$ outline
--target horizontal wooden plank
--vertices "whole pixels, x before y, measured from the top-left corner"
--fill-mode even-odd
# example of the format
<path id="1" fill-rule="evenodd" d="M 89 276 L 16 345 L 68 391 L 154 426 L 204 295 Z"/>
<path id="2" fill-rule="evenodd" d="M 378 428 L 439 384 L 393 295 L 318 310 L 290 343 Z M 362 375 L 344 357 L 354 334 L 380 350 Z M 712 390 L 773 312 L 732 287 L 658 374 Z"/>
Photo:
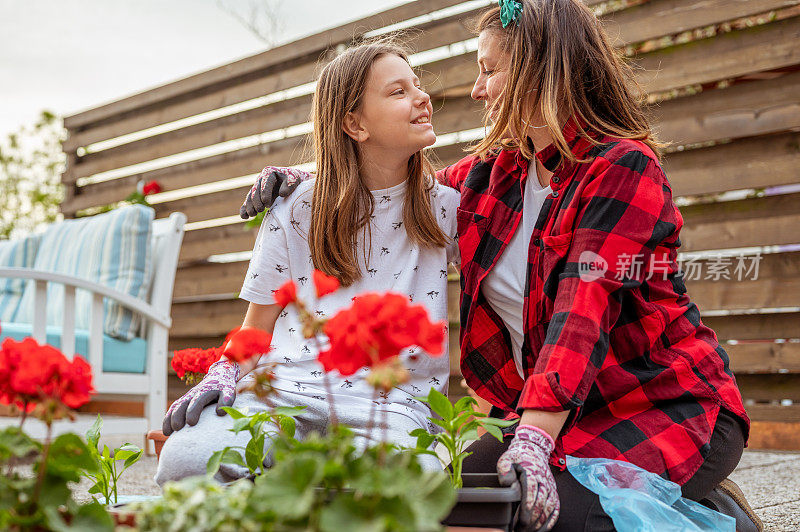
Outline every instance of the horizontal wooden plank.
<path id="1" fill-rule="evenodd" d="M 177 269 L 173 297 L 177 299 L 214 294 L 229 294 L 233 297 L 241 289 L 248 266 L 248 260 L 229 263 L 215 263 L 201 264 Z"/>
<path id="2" fill-rule="evenodd" d="M 758 402 L 764 402 L 786 400 L 791 400 L 794 402 L 800 402 L 800 374 L 748 374 L 745 373 L 736 375 L 736 380 L 745 401 L 749 399 Z"/>
<path id="3" fill-rule="evenodd" d="M 228 225 L 192 230 L 185 233 L 178 261 L 189 262 L 204 260 L 211 255 L 232 253 L 252 250 L 257 232 L 255 228 L 246 230 L 244 221 Z"/>
<path id="4" fill-rule="evenodd" d="M 740 190 L 752 188 L 763 188 L 800 182 L 800 176 L 797 171 L 800 160 L 800 133 L 788 133 L 784 134 L 736 140 L 732 142 L 699 149 L 681 151 L 668 154 L 664 159 L 664 168 L 675 197 L 681 196 L 718 193 L 730 190 Z"/>
<path id="5" fill-rule="evenodd" d="M 800 243 L 800 193 L 681 207 L 681 212 L 684 219 L 684 227 L 681 233 L 682 251 L 691 251 Z"/>
<path id="6" fill-rule="evenodd" d="M 701 2 L 694 0 L 650 0 L 650 1 L 603 16 L 603 24 L 606 31 L 611 38 L 614 46 L 622 46 L 626 44 L 641 42 L 667 35 L 671 35 L 769 11 L 791 7 L 798 4 L 798 0 L 705 0 Z"/>
<path id="7" fill-rule="evenodd" d="M 319 56 L 326 50 L 339 44 L 348 42 L 358 35 L 451 6 L 460 3 L 461 0 L 426 0 L 415 2 L 409 2 L 382 12 L 339 26 L 231 63 L 94 108 L 65 118 L 65 126 L 69 129 L 85 128 L 94 123 L 128 113 L 140 111 L 142 107 L 154 105 L 186 96 L 196 92 L 258 74 L 268 69 L 278 67 L 290 62 L 296 62 Z"/>
<path id="8" fill-rule="evenodd" d="M 708 83 L 762 71 L 776 69 L 800 64 L 800 48 L 796 44 L 800 38 L 800 17 L 794 17 L 785 20 L 731 32 L 638 56 L 635 61 L 644 71 L 636 75 L 645 93 L 662 92 L 691 85 Z"/>
<path id="9" fill-rule="evenodd" d="M 784 343 L 764 342 L 753 342 L 751 343 L 741 343 L 723 346 L 729 355 L 732 369 L 737 376 L 743 374 L 776 373 L 782 370 L 795 373 L 800 373 L 800 343 L 788 342 Z"/>
<path id="10" fill-rule="evenodd" d="M 800 423 L 796 422 L 768 421 L 752 421 L 750 429 L 750 437 L 748 443 L 748 448 L 753 449 L 796 451 L 800 450 Z"/>
<path id="11" fill-rule="evenodd" d="M 702 318 L 703 323 L 714 330 L 720 341 L 735 340 L 795 339 L 800 338 L 800 313 L 794 312 L 780 313 L 750 314 L 719 316 L 707 316 Z"/>
<path id="12" fill-rule="evenodd" d="M 698 94 L 665 101 L 650 108 L 655 132 L 658 137 L 675 145 L 681 145 L 748 137 L 792 130 L 800 123 L 800 72 L 794 72 L 771 79 L 738 83 L 724 89 L 707 90 Z"/>
<path id="13" fill-rule="evenodd" d="M 797 431 L 798 440 L 800 443 L 800 405 L 796 404 L 784 406 L 767 404 L 755 404 L 746 406 L 746 410 L 751 421 L 762 422 L 771 422 L 794 423 L 798 424 Z M 800 449 L 799 445 L 796 449 Z"/>
<path id="14" fill-rule="evenodd" d="M 762 308 L 800 307 L 800 252 L 761 255 L 761 261 L 744 260 L 743 267 L 748 268 L 757 264 L 758 270 L 748 273 L 745 268 L 737 276 L 735 269 L 737 263 L 734 259 L 724 270 L 728 273 L 729 279 L 719 278 L 713 275 L 709 276 L 710 269 L 707 263 L 697 270 L 702 280 L 690 280 L 686 282 L 688 294 L 697 305 L 701 311 L 720 310 L 738 310 Z M 691 267 L 684 263 L 683 267 L 688 277 L 693 275 Z"/>
<path id="15" fill-rule="evenodd" d="M 172 305 L 172 313 L 173 323 L 170 333 L 170 338 L 190 337 L 192 338 L 225 336 L 232 329 L 241 325 L 248 307 L 248 302 L 240 299 L 231 299 L 210 304 L 206 302 L 178 303 Z"/>

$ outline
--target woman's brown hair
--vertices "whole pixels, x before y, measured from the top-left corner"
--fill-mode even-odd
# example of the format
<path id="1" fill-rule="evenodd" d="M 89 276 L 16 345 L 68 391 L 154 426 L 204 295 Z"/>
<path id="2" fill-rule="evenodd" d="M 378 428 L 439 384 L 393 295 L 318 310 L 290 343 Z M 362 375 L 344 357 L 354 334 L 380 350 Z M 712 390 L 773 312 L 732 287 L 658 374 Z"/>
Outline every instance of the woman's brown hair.
<path id="1" fill-rule="evenodd" d="M 645 112 L 642 99 L 634 93 L 643 94 L 635 80 L 631 68 L 611 45 L 598 19 L 580 0 L 519 0 L 523 6 L 517 22 L 510 22 L 506 28 L 502 27 L 499 7 L 487 10 L 476 24 L 476 32 L 495 31 L 503 51 L 509 55 L 507 78 L 501 100 L 497 106 L 497 118 L 491 126 L 487 112 L 486 125 L 491 128 L 486 138 L 471 148 L 474 153 L 484 159 L 499 148 L 519 149 L 523 156 L 532 161 L 534 154 L 528 143 L 510 137 L 509 132 L 525 131 L 539 108 L 563 160 L 577 161 L 562 133 L 562 121 L 573 115 L 582 120 L 595 132 L 613 137 L 640 140 L 652 148 L 658 157 L 663 145 L 655 139 Z M 594 144 L 598 144 L 578 122 L 578 131 Z"/>
<path id="2" fill-rule="evenodd" d="M 343 125 L 347 114 L 358 110 L 361 106 L 370 69 L 375 60 L 385 55 L 397 55 L 408 62 L 407 54 L 401 46 L 389 39 L 353 46 L 325 66 L 320 75 L 313 99 L 314 149 L 317 175 L 313 193 L 312 218 L 308 239 L 314 267 L 330 275 L 337 277 L 344 286 L 350 285 L 362 276 L 358 258 L 358 238 L 364 232 L 362 251 L 365 265 L 370 261 L 366 251 L 371 247 L 370 219 L 374 209 L 374 197 L 360 177 L 360 161 L 358 143 L 344 132 Z M 407 186 L 405 194 L 403 224 L 410 239 L 422 247 L 444 247 L 449 239 L 441 230 L 432 211 L 430 191 L 434 185 L 432 168 L 425 155 L 420 151 L 409 157 Z"/>

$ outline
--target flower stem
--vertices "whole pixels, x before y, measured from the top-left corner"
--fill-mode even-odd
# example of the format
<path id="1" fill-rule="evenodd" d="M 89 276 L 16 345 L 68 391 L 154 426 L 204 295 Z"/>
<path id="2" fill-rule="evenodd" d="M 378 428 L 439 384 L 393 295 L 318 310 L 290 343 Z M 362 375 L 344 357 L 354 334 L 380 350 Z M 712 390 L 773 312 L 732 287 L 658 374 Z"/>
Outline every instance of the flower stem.
<path id="1" fill-rule="evenodd" d="M 38 472 L 37 480 L 34 492 L 33 500 L 35 503 L 39 501 L 41 491 L 44 480 L 45 472 L 51 444 L 52 422 L 47 422 L 47 430 L 46 437 L 43 449 L 42 462 Z"/>
<path id="2" fill-rule="evenodd" d="M 371 409 L 369 414 L 368 421 L 366 427 L 366 436 L 368 444 L 372 441 L 372 432 L 374 424 L 375 413 L 376 409 L 376 404 L 378 396 L 378 389 L 374 387 L 374 393 L 373 393 Z"/>

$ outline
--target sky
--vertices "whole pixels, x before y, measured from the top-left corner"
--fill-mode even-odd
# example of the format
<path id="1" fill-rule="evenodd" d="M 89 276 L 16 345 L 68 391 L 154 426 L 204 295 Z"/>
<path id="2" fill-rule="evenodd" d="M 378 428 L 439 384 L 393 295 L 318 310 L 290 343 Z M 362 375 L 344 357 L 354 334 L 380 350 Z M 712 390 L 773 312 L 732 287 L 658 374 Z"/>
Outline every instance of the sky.
<path id="1" fill-rule="evenodd" d="M 0 0 L 0 139 L 25 124 L 32 124 L 44 108 L 66 116 L 266 50 L 267 46 L 234 18 L 219 7 L 217 0 Z M 334 1 L 312 0 L 277 0 L 285 29 L 277 41 L 286 42 L 405 3 L 405 0 L 360 0 Z M 251 0 L 225 0 L 229 4 L 248 5 Z"/>

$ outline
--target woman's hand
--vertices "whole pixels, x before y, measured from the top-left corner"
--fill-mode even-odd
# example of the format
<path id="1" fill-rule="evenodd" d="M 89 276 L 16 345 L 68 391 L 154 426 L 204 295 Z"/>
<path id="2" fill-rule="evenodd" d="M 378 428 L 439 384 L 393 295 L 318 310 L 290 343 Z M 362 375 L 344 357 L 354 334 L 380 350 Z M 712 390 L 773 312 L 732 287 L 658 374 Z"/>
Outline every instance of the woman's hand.
<path id="1" fill-rule="evenodd" d="M 498 460 L 497 469 L 500 485 L 511 486 L 517 479 L 520 483 L 522 494 L 518 526 L 524 531 L 550 530 L 558 520 L 560 509 L 560 502 L 555 481 L 549 465 L 549 459 L 554 447 L 554 442 L 551 436 L 539 428 L 529 425 L 520 425 L 508 449 Z"/>
<path id="2" fill-rule="evenodd" d="M 286 197 L 292 194 L 301 181 L 309 178 L 312 174 L 291 168 L 267 166 L 263 169 L 252 188 L 248 193 L 240 210 L 240 217 L 244 219 L 255 216 L 260 212 L 271 207 L 278 196 Z"/>
<path id="3" fill-rule="evenodd" d="M 204 408 L 217 401 L 216 414 L 222 416 L 226 414 L 221 407 L 232 407 L 236 396 L 236 385 L 239 375 L 239 367 L 224 358 L 211 365 L 208 372 L 199 384 L 195 386 L 171 405 L 164 419 L 162 426 L 163 433 L 168 436 L 173 432 L 181 429 L 187 424 L 191 426 L 196 425 Z"/>

